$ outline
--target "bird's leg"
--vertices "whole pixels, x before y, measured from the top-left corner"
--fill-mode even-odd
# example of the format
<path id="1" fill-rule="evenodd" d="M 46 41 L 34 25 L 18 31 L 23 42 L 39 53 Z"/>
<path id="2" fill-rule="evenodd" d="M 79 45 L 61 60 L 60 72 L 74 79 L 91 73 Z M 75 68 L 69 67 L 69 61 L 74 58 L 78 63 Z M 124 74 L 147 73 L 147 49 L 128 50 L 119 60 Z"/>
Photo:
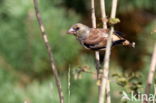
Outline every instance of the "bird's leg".
<path id="1" fill-rule="evenodd" d="M 101 65 L 100 66 L 100 61 L 96 60 L 96 68 L 97 74 L 97 79 L 99 76 L 100 71 L 99 73 L 100 69 Z"/>

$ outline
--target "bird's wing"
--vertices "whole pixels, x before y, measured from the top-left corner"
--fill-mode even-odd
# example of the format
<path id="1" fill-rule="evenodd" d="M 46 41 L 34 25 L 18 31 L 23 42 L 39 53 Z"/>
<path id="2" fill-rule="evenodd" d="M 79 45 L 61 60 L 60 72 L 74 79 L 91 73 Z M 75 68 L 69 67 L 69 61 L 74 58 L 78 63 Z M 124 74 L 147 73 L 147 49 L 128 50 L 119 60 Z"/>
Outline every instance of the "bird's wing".
<path id="1" fill-rule="evenodd" d="M 102 49 L 106 47 L 106 45 L 108 37 L 109 30 L 107 29 L 91 29 L 90 34 L 90 36 L 86 39 L 84 41 L 84 45 L 88 48 L 95 50 L 97 50 Z M 125 41 L 125 39 L 115 32 L 112 34 L 112 46 L 116 45 L 121 44 Z"/>
<path id="2" fill-rule="evenodd" d="M 90 36 L 85 40 L 84 41 L 84 45 L 89 48 L 92 49 L 94 49 L 105 48 L 107 40 L 108 35 L 107 30 L 103 29 L 91 29 L 90 34 Z"/>
<path id="3" fill-rule="evenodd" d="M 103 41 L 107 38 L 108 34 L 107 35 L 107 30 L 103 29 L 91 29 L 90 31 L 90 35 L 85 41 L 84 39 L 84 43 L 88 44 L 93 45 L 97 44 Z"/>

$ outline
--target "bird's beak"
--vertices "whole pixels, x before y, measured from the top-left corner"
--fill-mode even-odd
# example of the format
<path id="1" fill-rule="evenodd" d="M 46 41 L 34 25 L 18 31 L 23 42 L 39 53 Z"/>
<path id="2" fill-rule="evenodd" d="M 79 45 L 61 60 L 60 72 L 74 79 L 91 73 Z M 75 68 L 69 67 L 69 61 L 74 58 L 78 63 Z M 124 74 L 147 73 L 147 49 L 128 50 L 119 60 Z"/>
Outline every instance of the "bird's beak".
<path id="1" fill-rule="evenodd" d="M 77 32 L 72 28 L 71 28 L 66 32 L 69 34 L 75 34 Z"/>

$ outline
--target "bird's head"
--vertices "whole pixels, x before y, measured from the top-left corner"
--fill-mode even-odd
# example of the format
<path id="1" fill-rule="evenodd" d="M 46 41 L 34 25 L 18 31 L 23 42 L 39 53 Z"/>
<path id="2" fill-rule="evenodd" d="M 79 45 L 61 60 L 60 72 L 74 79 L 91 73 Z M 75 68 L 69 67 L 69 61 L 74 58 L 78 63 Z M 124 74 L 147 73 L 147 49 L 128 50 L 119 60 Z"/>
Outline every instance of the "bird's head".
<path id="1" fill-rule="evenodd" d="M 89 30 L 91 29 L 87 26 L 83 24 L 79 23 L 78 23 L 74 25 L 68 30 L 68 32 L 66 33 L 71 34 L 72 34 L 78 37 L 82 37 L 90 35 L 89 34 Z"/>

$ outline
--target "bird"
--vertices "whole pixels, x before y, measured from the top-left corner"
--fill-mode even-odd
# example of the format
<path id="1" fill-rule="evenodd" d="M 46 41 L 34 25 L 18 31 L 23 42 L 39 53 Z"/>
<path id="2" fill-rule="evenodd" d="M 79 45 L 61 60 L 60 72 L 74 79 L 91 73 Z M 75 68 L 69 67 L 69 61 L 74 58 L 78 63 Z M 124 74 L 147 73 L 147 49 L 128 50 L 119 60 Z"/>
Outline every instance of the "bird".
<path id="1" fill-rule="evenodd" d="M 67 33 L 75 36 L 76 38 L 84 48 L 91 50 L 98 51 L 106 50 L 106 46 L 110 30 L 109 29 L 99 28 L 91 28 L 81 23 L 77 23 L 72 26 L 71 26 L 67 32 Z M 128 40 L 122 37 L 120 32 L 114 31 L 111 37 L 112 41 L 112 46 L 110 47 L 116 46 L 114 45 L 118 45 L 120 44 L 124 46 L 135 47 L 135 42 L 131 42 Z"/>

